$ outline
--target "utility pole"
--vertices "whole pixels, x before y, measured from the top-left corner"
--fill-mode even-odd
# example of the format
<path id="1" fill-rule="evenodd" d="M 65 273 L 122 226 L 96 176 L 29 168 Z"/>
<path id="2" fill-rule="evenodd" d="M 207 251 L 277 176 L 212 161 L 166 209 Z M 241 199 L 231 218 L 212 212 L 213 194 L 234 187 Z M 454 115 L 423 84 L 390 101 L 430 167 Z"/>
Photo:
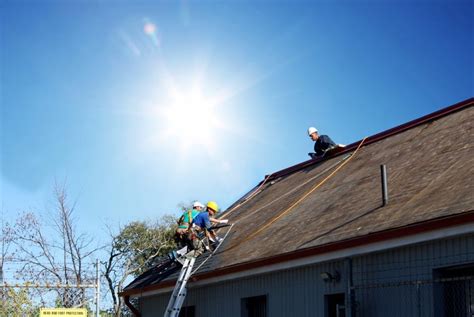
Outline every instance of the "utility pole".
<path id="1" fill-rule="evenodd" d="M 1 233 L 0 231 L 1 237 L 0 235 L 1 241 L 1 246 L 2 248 L 0 258 L 0 283 L 3 287 L 4 282 L 3 273 L 3 269 L 5 253 L 5 238 L 4 233 L 5 235 L 4 224 L 3 207 L 2 205 L 2 209 L 1 228 Z"/>
<path id="2" fill-rule="evenodd" d="M 1 230 L 0 235 L 1 233 L 1 246 L 2 248 L 0 257 L 0 275 L 1 295 L 2 305 L 5 306 L 6 297 L 5 294 L 4 279 L 3 266 L 4 268 L 5 256 L 6 252 L 5 251 L 5 235 L 4 237 L 5 232 L 4 227 L 4 222 L 3 207 L 2 205 L 1 226 Z"/>
<path id="3" fill-rule="evenodd" d="M 5 306 L 5 300 L 6 300 L 4 283 L 3 272 L 3 260 L 4 262 L 3 255 L 2 258 L 0 260 L 0 284 L 1 290 L 0 288 L 1 295 L 2 305 Z"/>
<path id="4" fill-rule="evenodd" d="M 100 303 L 100 280 L 99 265 L 99 261 L 100 260 L 96 259 L 96 317 L 100 317 L 100 307 L 99 309 Z"/>

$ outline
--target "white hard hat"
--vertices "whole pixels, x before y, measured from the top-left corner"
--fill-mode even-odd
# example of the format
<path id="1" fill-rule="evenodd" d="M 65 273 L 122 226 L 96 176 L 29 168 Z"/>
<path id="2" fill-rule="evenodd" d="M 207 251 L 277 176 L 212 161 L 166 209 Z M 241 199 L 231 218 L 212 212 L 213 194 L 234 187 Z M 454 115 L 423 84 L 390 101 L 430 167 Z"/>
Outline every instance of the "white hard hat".
<path id="1" fill-rule="evenodd" d="M 309 136 L 314 133 L 316 132 L 317 134 L 318 130 L 314 127 L 309 127 L 308 130 L 308 134 Z"/>
<path id="2" fill-rule="evenodd" d="M 205 207 L 201 202 L 197 201 L 196 200 L 193 204 L 193 208 L 199 207 L 203 208 Z"/>

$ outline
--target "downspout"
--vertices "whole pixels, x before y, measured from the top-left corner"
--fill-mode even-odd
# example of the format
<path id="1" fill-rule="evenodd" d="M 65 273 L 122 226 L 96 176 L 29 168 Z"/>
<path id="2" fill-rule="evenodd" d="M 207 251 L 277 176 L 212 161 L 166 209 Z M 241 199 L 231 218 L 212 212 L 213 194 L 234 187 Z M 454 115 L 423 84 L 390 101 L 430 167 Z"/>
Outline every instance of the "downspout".
<path id="1" fill-rule="evenodd" d="M 349 309 L 346 309 L 346 313 L 348 317 L 355 317 L 355 296 L 353 282 L 353 269 L 352 258 L 348 257 L 347 260 L 347 290 L 348 298 L 347 296 L 346 306 Z"/>
<path id="2" fill-rule="evenodd" d="M 136 309 L 130 301 L 130 296 L 126 295 L 128 296 L 124 296 L 124 301 L 127 307 L 131 310 L 135 317 L 141 317 L 141 313 Z"/>

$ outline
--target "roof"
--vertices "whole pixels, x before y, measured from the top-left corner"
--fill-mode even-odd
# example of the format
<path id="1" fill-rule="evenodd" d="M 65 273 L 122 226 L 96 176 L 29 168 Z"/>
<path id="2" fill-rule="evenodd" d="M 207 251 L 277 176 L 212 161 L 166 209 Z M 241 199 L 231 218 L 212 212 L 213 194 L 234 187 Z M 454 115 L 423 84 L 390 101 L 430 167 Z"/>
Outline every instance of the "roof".
<path id="1" fill-rule="evenodd" d="M 474 152 L 473 147 L 474 97 L 467 100 L 349 145 L 341 152 L 320 160 L 310 160 L 269 175 L 252 191 L 234 204 L 224 214 L 234 225 L 218 252 L 210 260 L 202 255 L 198 262 L 207 261 L 194 276 L 195 281 L 251 268 L 334 250 L 415 233 L 474 221 Z M 122 295 L 129 295 L 172 285 L 176 275 L 160 278 L 151 270 L 127 286 Z M 380 164 L 387 165 L 389 201 L 386 206 L 382 206 Z M 226 234 L 226 229 L 222 229 L 220 235 Z"/>

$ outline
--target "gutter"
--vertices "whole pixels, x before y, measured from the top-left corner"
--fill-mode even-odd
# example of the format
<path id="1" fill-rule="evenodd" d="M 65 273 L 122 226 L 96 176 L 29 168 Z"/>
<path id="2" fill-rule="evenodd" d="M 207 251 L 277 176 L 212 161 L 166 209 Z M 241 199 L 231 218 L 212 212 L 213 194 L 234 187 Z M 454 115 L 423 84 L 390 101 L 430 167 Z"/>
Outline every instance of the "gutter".
<path id="1" fill-rule="evenodd" d="M 419 223 L 398 228 L 373 233 L 319 246 L 308 248 L 253 261 L 238 264 L 198 274 L 193 277 L 193 282 L 214 278 L 239 272 L 277 264 L 290 261 L 328 253 L 357 247 L 373 243 L 381 242 L 402 237 L 403 236 L 408 236 L 451 227 L 474 223 L 474 210 L 470 210 L 463 213 L 434 219 Z M 171 280 L 154 285 L 150 285 L 137 289 L 125 290 L 118 295 L 125 297 L 142 293 L 166 288 L 175 286 L 176 280 Z"/>

